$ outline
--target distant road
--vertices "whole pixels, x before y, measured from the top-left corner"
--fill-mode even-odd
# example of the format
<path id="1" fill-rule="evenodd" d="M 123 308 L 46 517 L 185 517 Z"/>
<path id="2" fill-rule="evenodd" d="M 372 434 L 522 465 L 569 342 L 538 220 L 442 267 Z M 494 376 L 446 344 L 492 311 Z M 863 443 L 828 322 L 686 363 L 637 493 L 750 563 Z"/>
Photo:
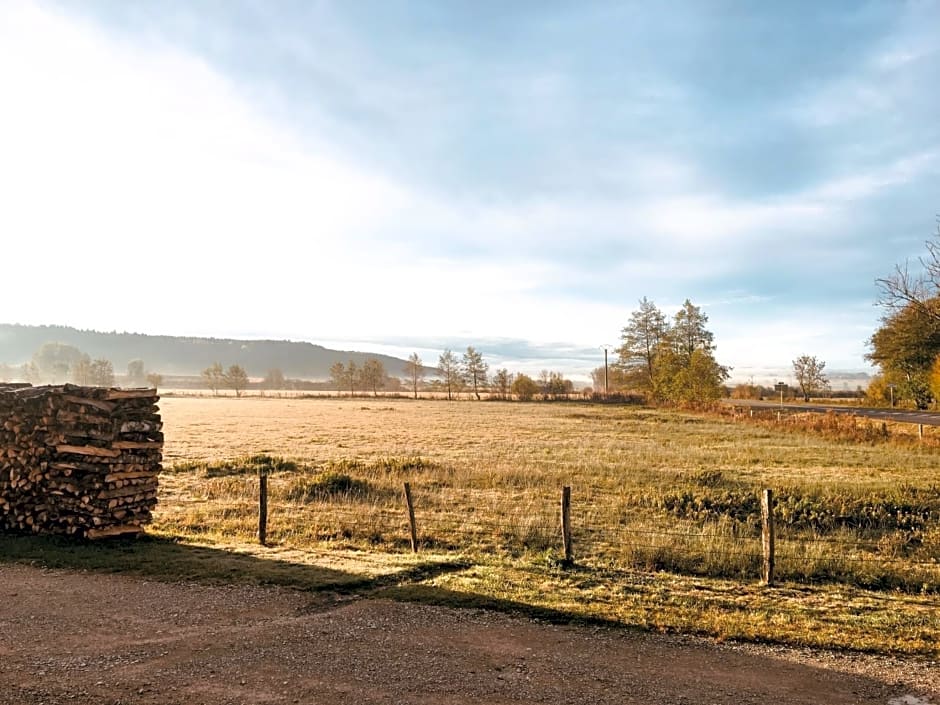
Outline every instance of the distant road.
<path id="1" fill-rule="evenodd" d="M 745 407 L 775 408 L 785 411 L 832 412 L 896 422 L 940 426 L 940 413 L 936 412 L 901 410 L 893 410 L 889 409 L 806 403 L 785 403 L 782 407 L 779 402 L 767 401 L 725 399 L 723 403 L 734 406 Z"/>

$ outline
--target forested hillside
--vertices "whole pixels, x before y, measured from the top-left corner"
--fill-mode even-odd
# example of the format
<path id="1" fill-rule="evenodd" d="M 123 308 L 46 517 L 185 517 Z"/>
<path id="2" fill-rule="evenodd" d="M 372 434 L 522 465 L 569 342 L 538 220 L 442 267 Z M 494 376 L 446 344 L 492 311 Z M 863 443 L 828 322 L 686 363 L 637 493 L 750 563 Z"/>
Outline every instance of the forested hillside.
<path id="1" fill-rule="evenodd" d="M 332 364 L 351 360 L 361 367 L 367 359 L 378 359 L 391 375 L 399 374 L 406 364 L 404 360 L 384 355 L 330 349 L 307 342 L 264 340 L 244 340 L 165 336 L 83 330 L 62 326 L 32 326 L 0 324 L 0 364 L 15 366 L 28 362 L 44 343 L 57 342 L 74 346 L 93 358 L 105 358 L 112 361 L 116 370 L 123 370 L 131 360 L 143 360 L 148 369 L 167 375 L 197 375 L 209 365 L 218 362 L 226 366 L 234 364 L 240 365 L 252 376 L 262 376 L 269 370 L 277 368 L 287 377 L 306 379 L 329 379 Z"/>

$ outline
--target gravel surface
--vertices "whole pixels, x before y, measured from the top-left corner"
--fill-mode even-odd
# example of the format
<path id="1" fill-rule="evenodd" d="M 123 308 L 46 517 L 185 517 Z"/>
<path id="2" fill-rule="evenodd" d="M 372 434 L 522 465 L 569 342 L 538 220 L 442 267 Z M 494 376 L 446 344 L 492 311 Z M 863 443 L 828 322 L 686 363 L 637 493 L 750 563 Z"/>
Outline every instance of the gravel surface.
<path id="1" fill-rule="evenodd" d="M 370 599 L 317 597 L 286 589 L 155 582 L 128 577 L 2 565 L 0 569 L 0 703 L 14 705 L 77 703 L 112 705 L 135 703 L 171 704 L 348 703 L 612 703 L 767 704 L 878 703 L 886 705 L 940 705 L 940 663 L 926 661 L 733 644 L 612 629 L 551 625 L 479 610 L 462 610 Z"/>

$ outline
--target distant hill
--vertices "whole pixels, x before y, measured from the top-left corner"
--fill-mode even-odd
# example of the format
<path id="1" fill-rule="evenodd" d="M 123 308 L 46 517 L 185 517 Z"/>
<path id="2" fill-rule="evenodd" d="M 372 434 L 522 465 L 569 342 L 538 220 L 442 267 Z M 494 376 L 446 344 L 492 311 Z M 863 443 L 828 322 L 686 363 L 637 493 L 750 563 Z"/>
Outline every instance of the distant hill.
<path id="1" fill-rule="evenodd" d="M 306 342 L 267 340 L 246 340 L 166 336 L 83 330 L 62 326 L 35 326 L 0 324 L 0 363 L 19 365 L 29 361 L 44 342 L 55 342 L 73 345 L 93 358 L 105 358 L 111 361 L 116 372 L 122 373 L 130 360 L 143 359 L 147 370 L 166 375 L 196 375 L 216 361 L 225 366 L 238 363 L 253 377 L 263 377 L 269 369 L 279 368 L 288 378 L 320 380 L 329 378 L 331 366 L 337 362 L 353 361 L 360 366 L 369 358 L 380 360 L 390 376 L 401 376 L 406 361 L 391 356 L 353 351 L 334 350 Z"/>

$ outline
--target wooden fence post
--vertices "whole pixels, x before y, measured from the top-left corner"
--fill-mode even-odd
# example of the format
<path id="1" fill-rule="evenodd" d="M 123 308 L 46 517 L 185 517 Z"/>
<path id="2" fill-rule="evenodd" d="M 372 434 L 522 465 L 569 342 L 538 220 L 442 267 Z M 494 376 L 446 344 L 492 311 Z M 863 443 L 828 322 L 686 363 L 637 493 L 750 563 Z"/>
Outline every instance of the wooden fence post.
<path id="1" fill-rule="evenodd" d="M 923 441 L 924 435 L 924 424 L 919 424 L 918 427 L 918 437 L 920 441 Z"/>
<path id="2" fill-rule="evenodd" d="M 261 467 L 259 470 L 259 515 L 258 536 L 259 542 L 262 546 L 266 545 L 267 504 L 267 473 L 265 468 Z"/>
<path id="3" fill-rule="evenodd" d="M 774 578 L 774 532 L 773 499 L 771 489 L 764 489 L 762 495 L 762 535 L 763 561 L 762 580 L 768 586 L 773 584 Z"/>
<path id="4" fill-rule="evenodd" d="M 418 548 L 417 529 L 416 524 L 413 501 L 409 482 L 404 482 L 404 492 L 408 513 L 410 527 L 411 545 L 413 552 L 418 553 Z"/>
<path id="5" fill-rule="evenodd" d="M 571 564 L 573 561 L 572 540 L 570 520 L 570 501 L 571 493 L 570 486 L 564 486 L 562 490 L 561 507 L 561 522 L 565 564 Z"/>

